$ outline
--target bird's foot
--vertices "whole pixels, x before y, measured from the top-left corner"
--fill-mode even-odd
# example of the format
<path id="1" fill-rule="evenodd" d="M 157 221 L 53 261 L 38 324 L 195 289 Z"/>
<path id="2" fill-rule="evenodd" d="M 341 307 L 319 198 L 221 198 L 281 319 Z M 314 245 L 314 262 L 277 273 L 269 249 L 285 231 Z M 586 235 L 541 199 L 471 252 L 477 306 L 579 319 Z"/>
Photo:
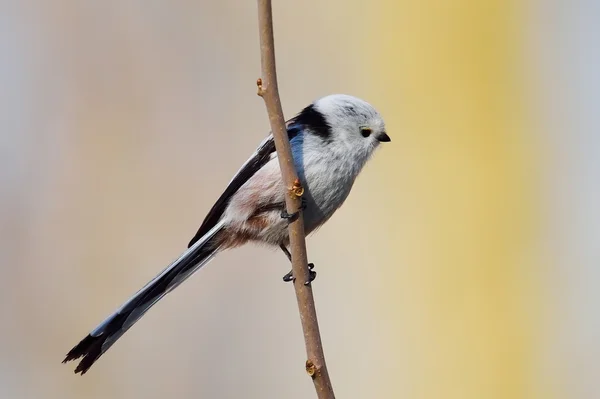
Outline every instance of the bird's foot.
<path id="1" fill-rule="evenodd" d="M 308 281 L 305 281 L 304 285 L 310 285 L 312 281 L 314 281 L 317 275 L 316 271 L 313 271 L 314 267 L 315 267 L 313 263 L 309 263 L 308 265 L 309 271 L 309 277 Z M 286 282 L 291 282 L 295 281 L 295 277 L 293 275 L 293 270 L 292 270 L 284 276 L 283 277 L 283 281 Z"/>
<path id="2" fill-rule="evenodd" d="M 281 218 L 288 220 L 288 223 L 292 223 L 292 222 L 296 221 L 299 215 L 300 211 L 295 212 L 291 214 L 288 213 L 286 209 L 284 209 L 281 213 Z M 306 209 L 307 203 L 306 205 L 306 201 L 304 197 L 303 198 L 302 196 L 300 209 L 302 210 Z"/>

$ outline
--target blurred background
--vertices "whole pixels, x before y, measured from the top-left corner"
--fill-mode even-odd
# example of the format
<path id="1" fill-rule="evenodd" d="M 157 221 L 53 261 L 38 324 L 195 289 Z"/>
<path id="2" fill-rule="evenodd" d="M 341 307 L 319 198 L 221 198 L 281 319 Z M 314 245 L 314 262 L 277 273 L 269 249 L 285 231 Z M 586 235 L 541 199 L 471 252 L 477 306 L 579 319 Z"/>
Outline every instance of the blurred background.
<path id="1" fill-rule="evenodd" d="M 374 104 L 385 117 L 392 142 L 382 147 L 359 178 L 347 203 L 323 229 L 308 239 L 309 259 L 317 264 L 319 276 L 314 286 L 325 350 L 336 393 L 341 398 L 545 398 L 594 399 L 600 370 L 600 212 L 600 120 L 597 105 L 600 101 L 600 3 L 589 0 L 533 1 L 284 0 L 274 2 L 279 79 L 284 111 L 289 118 L 314 99 L 332 93 L 354 94 Z M 250 246 L 223 254 L 149 312 L 82 378 L 71 373 L 76 364 L 60 365 L 65 353 L 97 324 L 180 253 L 223 188 L 269 130 L 263 101 L 254 94 L 260 67 L 255 1 L 7 1 L 0 2 L 0 397 L 5 398 L 314 398 L 313 386 L 303 371 L 305 352 L 293 289 L 280 280 L 290 267 L 281 253 Z"/>

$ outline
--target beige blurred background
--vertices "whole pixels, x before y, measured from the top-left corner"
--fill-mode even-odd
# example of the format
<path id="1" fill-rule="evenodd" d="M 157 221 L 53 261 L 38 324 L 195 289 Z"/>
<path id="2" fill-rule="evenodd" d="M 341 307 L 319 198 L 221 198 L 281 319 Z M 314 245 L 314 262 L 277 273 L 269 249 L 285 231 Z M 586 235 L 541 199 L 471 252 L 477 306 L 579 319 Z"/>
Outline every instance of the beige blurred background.
<path id="1" fill-rule="evenodd" d="M 599 266 L 600 138 L 598 131 L 600 7 L 591 1 L 550 2 L 482 1 L 284 1 L 274 1 L 281 99 L 288 118 L 317 97 L 338 92 L 360 96 L 375 105 L 385 117 L 392 142 L 376 154 L 359 179 L 347 203 L 323 229 L 309 239 L 309 259 L 317 264 L 319 276 L 314 286 L 326 354 L 337 395 L 341 398 L 595 398 L 600 366 Z M 303 370 L 305 354 L 293 289 L 280 281 L 289 266 L 281 253 L 248 246 L 222 255 L 158 305 L 119 341 L 83 378 L 72 374 L 74 364 L 60 365 L 63 355 L 98 323 L 181 252 L 228 181 L 268 131 L 266 113 L 253 85 L 260 72 L 255 1 L 9 1 L 0 2 L 0 239 L 0 398 L 314 398 L 313 387 Z"/>

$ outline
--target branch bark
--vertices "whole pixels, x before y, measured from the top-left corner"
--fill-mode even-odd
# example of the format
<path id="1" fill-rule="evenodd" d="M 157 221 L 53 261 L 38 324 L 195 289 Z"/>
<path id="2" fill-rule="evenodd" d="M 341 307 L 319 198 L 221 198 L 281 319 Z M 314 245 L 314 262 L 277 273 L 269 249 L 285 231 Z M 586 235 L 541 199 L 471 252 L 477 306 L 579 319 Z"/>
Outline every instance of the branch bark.
<path id="1" fill-rule="evenodd" d="M 301 197 L 303 190 L 295 168 L 278 91 L 275 57 L 271 0 L 258 0 L 258 16 L 261 54 L 262 77 L 257 80 L 258 93 L 263 99 L 266 106 L 273 135 L 284 185 L 290 189 L 290 195 L 286 195 L 286 207 L 288 213 L 301 212 Z M 334 399 L 335 397 L 327 369 L 319 329 L 312 287 L 303 283 L 309 280 L 309 275 L 303 218 L 302 214 L 289 226 L 290 248 L 292 256 L 292 268 L 295 278 L 294 285 L 304 336 L 307 355 L 306 370 L 312 379 L 319 399 Z"/>

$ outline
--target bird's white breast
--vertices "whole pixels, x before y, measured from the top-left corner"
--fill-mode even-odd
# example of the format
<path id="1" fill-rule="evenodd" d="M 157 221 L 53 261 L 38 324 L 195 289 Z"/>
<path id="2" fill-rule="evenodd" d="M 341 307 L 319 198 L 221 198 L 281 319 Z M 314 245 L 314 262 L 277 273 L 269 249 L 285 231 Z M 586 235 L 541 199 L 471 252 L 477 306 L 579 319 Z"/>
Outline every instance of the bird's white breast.
<path id="1" fill-rule="evenodd" d="M 348 196 L 356 178 L 362 166 L 361 161 L 357 162 L 355 155 L 347 151 L 335 151 L 329 148 L 321 142 L 308 141 L 301 146 L 293 146 L 294 157 L 299 176 L 303 181 L 305 188 L 306 209 L 304 213 L 305 227 L 308 234 L 330 218 L 337 209 L 341 206 Z"/>

